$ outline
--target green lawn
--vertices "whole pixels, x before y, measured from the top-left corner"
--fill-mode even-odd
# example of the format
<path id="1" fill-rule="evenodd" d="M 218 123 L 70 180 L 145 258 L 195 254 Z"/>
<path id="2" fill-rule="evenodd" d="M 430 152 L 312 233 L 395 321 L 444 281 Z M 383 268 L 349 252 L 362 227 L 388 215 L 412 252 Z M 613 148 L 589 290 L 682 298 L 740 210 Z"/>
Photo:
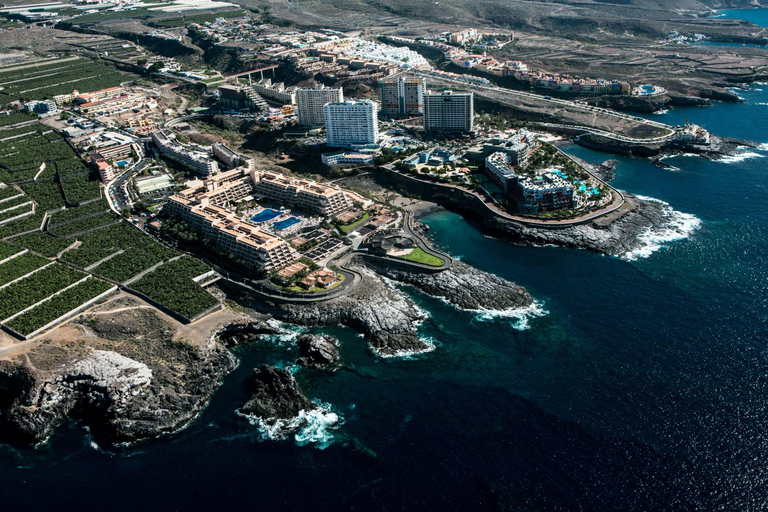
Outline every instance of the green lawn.
<path id="1" fill-rule="evenodd" d="M 400 257 L 403 259 L 436 267 L 444 265 L 445 261 L 442 259 L 431 255 L 424 252 L 421 248 L 417 247 L 410 253 L 406 255 Z"/>
<path id="2" fill-rule="evenodd" d="M 363 216 L 358 220 L 350 224 L 346 225 L 342 225 L 338 226 L 342 233 L 347 234 L 352 231 L 357 227 L 365 222 L 369 219 L 369 212 L 364 212 Z"/>

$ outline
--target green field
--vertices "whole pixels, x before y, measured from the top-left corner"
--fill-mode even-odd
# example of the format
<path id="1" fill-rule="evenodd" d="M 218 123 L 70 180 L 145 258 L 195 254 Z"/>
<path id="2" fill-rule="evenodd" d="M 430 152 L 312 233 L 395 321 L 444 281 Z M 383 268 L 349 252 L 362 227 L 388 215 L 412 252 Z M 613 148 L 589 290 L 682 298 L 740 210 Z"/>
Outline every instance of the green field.
<path id="1" fill-rule="evenodd" d="M 182 258 L 165 264 L 133 283 L 131 287 L 186 317 L 192 318 L 216 305 L 219 301 L 192 280 L 210 270 L 210 268 L 198 261 L 186 256 Z"/>
<path id="2" fill-rule="evenodd" d="M 406 260 L 424 264 L 437 267 L 444 265 L 445 261 L 442 259 L 431 255 L 426 253 L 421 248 L 417 247 L 410 253 L 406 255 L 399 257 Z"/>
<path id="3" fill-rule="evenodd" d="M 81 58 L 76 61 L 46 63 L 36 66 L 12 71 L 0 72 L 0 104 L 6 104 L 16 100 L 32 100 L 51 99 L 57 95 L 72 93 L 74 89 L 83 92 L 89 92 L 115 86 L 130 79 L 130 76 L 120 73 L 113 67 L 102 63 Z"/>
<path id="4" fill-rule="evenodd" d="M 20 334 L 27 335 L 72 311 L 110 289 L 113 285 L 100 280 L 91 278 L 68 289 L 6 323 L 6 325 Z"/>

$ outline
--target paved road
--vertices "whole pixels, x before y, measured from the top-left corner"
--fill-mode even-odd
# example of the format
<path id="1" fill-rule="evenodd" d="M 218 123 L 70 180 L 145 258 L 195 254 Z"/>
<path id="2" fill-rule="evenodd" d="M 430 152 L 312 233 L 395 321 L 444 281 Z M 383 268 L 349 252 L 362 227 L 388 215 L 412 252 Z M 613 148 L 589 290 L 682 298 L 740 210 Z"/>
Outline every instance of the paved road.
<path id="1" fill-rule="evenodd" d="M 152 159 L 143 159 L 130 167 L 109 183 L 106 188 L 106 195 L 110 208 L 118 214 L 125 210 L 131 210 L 126 198 L 123 194 L 124 186 L 132 176 L 139 173 L 145 168 L 153 164 Z"/>

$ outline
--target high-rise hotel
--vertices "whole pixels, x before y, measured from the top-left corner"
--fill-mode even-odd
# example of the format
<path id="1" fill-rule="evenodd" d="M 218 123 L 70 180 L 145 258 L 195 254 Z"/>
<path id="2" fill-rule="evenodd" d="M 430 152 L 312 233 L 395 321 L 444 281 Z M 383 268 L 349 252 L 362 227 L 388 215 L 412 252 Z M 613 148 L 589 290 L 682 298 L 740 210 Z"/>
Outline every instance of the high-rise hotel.
<path id="1" fill-rule="evenodd" d="M 296 108 L 299 124 L 302 126 L 316 126 L 324 123 L 323 112 L 323 106 L 328 103 L 342 102 L 344 100 L 342 88 L 330 88 L 321 85 L 321 86 L 310 88 L 300 88 L 296 90 Z"/>
<path id="2" fill-rule="evenodd" d="M 473 100 L 473 93 L 456 93 L 449 90 L 438 93 L 430 91 L 425 95 L 424 112 L 424 128 L 426 132 L 441 132 L 445 133 L 452 132 L 471 132 L 473 128 L 473 117 L 474 113 Z"/>
<path id="3" fill-rule="evenodd" d="M 378 106 L 375 102 L 368 100 L 362 101 L 350 101 L 325 104 L 323 108 L 328 145 L 332 147 L 347 147 L 371 145 L 377 144 L 379 140 L 378 113 Z"/>
<path id="4" fill-rule="evenodd" d="M 422 78 L 406 77 L 391 77 L 380 80 L 381 102 L 381 110 L 383 114 L 391 116 L 416 115 L 420 115 L 424 113 L 424 98 L 426 90 L 426 80 Z"/>

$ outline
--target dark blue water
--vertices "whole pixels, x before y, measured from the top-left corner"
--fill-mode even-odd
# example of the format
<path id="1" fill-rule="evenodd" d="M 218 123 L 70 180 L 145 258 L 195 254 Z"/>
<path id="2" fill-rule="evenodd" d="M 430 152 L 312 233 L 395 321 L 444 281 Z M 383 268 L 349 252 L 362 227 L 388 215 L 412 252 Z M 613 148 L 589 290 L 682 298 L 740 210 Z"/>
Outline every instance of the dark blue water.
<path id="1" fill-rule="evenodd" d="M 256 428 L 234 415 L 247 398 L 246 384 L 252 368 L 261 363 L 286 363 L 297 357 L 291 345 L 270 344 L 238 350 L 241 366 L 225 382 L 199 420 L 178 435 L 114 456 L 95 449 L 82 425 L 67 423 L 40 451 L 0 448 L 0 499 L 6 510 L 79 507 L 112 510 L 162 509 L 389 510 L 767 510 L 768 506 L 768 160 L 760 150 L 753 157 L 723 163 L 688 157 L 666 160 L 680 170 L 662 170 L 641 159 L 620 158 L 616 186 L 668 202 L 672 209 L 701 219 L 701 227 L 692 235 L 633 262 L 572 249 L 520 247 L 488 238 L 456 214 L 440 213 L 427 218 L 437 243 L 468 263 L 525 285 L 549 314 L 529 319 L 525 331 L 517 318 L 483 318 L 410 290 L 417 303 L 431 314 L 421 333 L 440 342 L 434 352 L 407 361 L 374 358 L 358 335 L 345 327 L 327 330 L 341 338 L 346 369 L 333 374 L 305 370 L 296 374 L 307 395 L 328 404 L 344 420 L 327 449 L 286 441 L 262 441 Z M 686 119 L 706 125 L 716 133 L 768 142 L 766 91 L 743 91 L 747 104 L 676 110 L 653 119 L 678 123 Z M 610 156 L 575 147 L 570 151 L 589 161 L 600 162 Z"/>

